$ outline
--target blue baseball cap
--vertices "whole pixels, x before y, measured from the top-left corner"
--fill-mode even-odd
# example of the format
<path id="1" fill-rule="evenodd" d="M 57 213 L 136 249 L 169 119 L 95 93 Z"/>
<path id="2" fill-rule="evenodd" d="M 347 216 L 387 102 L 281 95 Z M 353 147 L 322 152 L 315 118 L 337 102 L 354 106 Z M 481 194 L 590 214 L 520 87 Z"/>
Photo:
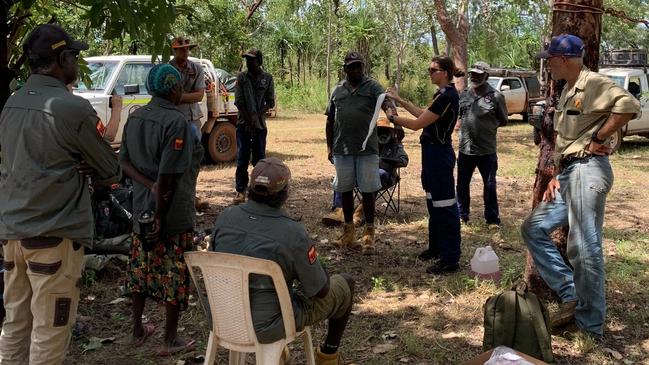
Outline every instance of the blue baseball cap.
<path id="1" fill-rule="evenodd" d="M 536 56 L 539 58 L 545 59 L 556 56 L 576 57 L 580 57 L 583 55 L 584 45 L 583 40 L 574 35 L 568 34 L 561 34 L 561 35 L 553 37 L 547 50 L 542 51 Z"/>

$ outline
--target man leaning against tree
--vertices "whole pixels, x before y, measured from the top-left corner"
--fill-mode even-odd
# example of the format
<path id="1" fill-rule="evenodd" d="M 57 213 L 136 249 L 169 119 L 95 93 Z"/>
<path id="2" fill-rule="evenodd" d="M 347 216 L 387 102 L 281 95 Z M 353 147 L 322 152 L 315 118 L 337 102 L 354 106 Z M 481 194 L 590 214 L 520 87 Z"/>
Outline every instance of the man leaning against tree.
<path id="1" fill-rule="evenodd" d="M 553 80 L 565 80 L 566 84 L 555 109 L 554 124 L 556 135 L 555 158 L 555 177 L 549 182 L 542 201 L 522 224 L 522 234 L 541 276 L 561 300 L 560 308 L 551 318 L 552 326 L 556 328 L 574 321 L 580 330 L 601 341 L 604 333 L 606 309 L 605 275 L 602 242 L 602 234 L 606 197 L 613 184 L 613 175 L 608 156 L 611 152 L 608 138 L 641 112 L 639 102 L 625 90 L 606 77 L 591 71 L 583 65 L 584 44 L 578 36 L 563 34 L 552 38 L 549 49 L 540 53 L 538 57 L 546 59 Z M 567 244 L 567 254 L 571 267 L 565 262 L 550 236 L 555 229 L 568 225 L 569 229 Z"/>

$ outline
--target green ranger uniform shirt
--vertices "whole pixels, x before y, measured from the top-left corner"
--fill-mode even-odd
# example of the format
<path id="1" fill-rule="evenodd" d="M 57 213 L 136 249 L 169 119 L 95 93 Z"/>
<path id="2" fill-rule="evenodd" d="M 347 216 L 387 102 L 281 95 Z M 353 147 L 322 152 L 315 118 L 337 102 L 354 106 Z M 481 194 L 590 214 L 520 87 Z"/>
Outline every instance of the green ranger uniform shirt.
<path id="1" fill-rule="evenodd" d="M 237 125 L 245 125 L 254 122 L 255 128 L 260 129 L 267 129 L 265 113 L 261 112 L 265 109 L 269 109 L 275 107 L 275 99 L 274 82 L 272 76 L 263 70 L 259 75 L 255 81 L 252 75 L 249 71 L 245 71 L 238 74 L 235 90 L 235 99 L 234 103 L 239 111 Z M 259 120 L 253 121 L 246 120 L 246 115 L 240 111 L 245 110 L 251 115 L 256 113 L 259 117 Z"/>
<path id="2" fill-rule="evenodd" d="M 508 114 L 504 96 L 487 83 L 487 90 L 483 95 L 477 95 L 472 89 L 467 89 L 461 94 L 459 104 L 459 116 L 461 119 L 459 147 L 459 152 L 468 155 L 486 155 L 495 154 L 497 151 L 496 140 L 497 128 L 506 124 L 508 120 Z"/>
<path id="3" fill-rule="evenodd" d="M 303 304 L 292 285 L 297 280 L 301 285 L 301 293 L 308 298 L 314 297 L 327 283 L 327 276 L 318 259 L 315 247 L 303 226 L 289 217 L 279 208 L 275 208 L 250 200 L 244 204 L 227 208 L 217 219 L 214 227 L 212 249 L 214 251 L 241 255 L 274 261 L 281 267 L 292 297 L 293 308 L 295 315 L 296 326 L 299 330 L 304 324 L 304 311 Z M 266 276 L 253 275 L 250 280 L 251 308 L 254 327 L 260 343 L 271 343 L 284 338 L 284 329 L 279 302 L 272 281 Z"/>
<path id="4" fill-rule="evenodd" d="M 182 83 L 184 93 L 188 93 L 195 92 L 201 89 L 205 89 L 205 83 L 204 72 L 201 65 L 190 60 L 187 60 L 185 67 L 181 69 L 176 62 L 174 58 L 168 63 L 174 67 L 181 73 L 181 85 Z M 188 104 L 181 104 L 177 106 L 178 110 L 185 115 L 186 121 L 193 121 L 198 120 L 204 116 L 200 108 L 200 103 L 190 103 Z"/>
<path id="5" fill-rule="evenodd" d="M 195 207 L 194 203 L 197 177 L 203 150 L 193 137 L 190 126 L 181 112 L 168 100 L 154 96 L 148 104 L 132 113 L 127 120 L 124 130 L 120 152 L 120 160 L 129 162 L 141 173 L 153 181 L 157 181 L 160 174 L 180 174 L 164 223 L 165 235 L 181 234 L 193 230 L 195 222 Z M 149 188 L 133 180 L 133 216 L 135 233 L 140 233 L 138 219 L 145 210 L 156 212 L 156 197 Z"/>
<path id="6" fill-rule="evenodd" d="M 342 155 L 375 155 L 379 154 L 378 145 L 378 137 L 376 128 L 372 131 L 365 150 L 361 151 L 362 145 L 368 134 L 370 125 L 376 106 L 378 98 L 385 91 L 377 81 L 365 76 L 355 90 L 347 80 L 341 81 L 333 90 L 327 110 L 325 114 L 334 118 L 333 131 L 333 144 L 332 148 L 333 154 Z"/>
<path id="7" fill-rule="evenodd" d="M 71 239 L 91 248 L 94 229 L 90 194 L 86 178 L 78 173 L 76 168 L 82 160 L 96 171 L 95 182 L 105 184 L 117 183 L 122 173 L 116 154 L 97 132 L 99 118 L 88 101 L 69 92 L 61 81 L 50 76 L 34 74 L 30 76 L 25 85 L 8 99 L 0 118 L 0 144 L 2 151 L 2 160 L 0 166 L 0 239 L 12 240 L 43 236 Z"/>
<path id="8" fill-rule="evenodd" d="M 589 155 L 588 148 L 593 133 L 600 128 L 612 113 L 633 113 L 635 118 L 640 112 L 640 102 L 626 90 L 605 76 L 591 71 L 583 67 L 575 84 L 572 88 L 564 87 L 554 114 L 554 127 L 557 134 L 555 150 L 555 166 L 559 167 L 561 159 L 569 156 L 582 157 Z"/>

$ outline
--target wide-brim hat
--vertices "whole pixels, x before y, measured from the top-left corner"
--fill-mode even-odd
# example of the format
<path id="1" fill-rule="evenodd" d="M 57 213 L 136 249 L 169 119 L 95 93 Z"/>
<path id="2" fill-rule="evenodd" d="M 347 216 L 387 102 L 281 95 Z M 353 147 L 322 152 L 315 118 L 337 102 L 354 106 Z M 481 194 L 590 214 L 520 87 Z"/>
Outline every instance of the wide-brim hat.
<path id="1" fill-rule="evenodd" d="M 174 38 L 171 44 L 172 49 L 188 48 L 190 50 L 198 46 L 197 45 L 197 44 L 191 42 L 189 38 L 181 37 L 178 37 Z"/>

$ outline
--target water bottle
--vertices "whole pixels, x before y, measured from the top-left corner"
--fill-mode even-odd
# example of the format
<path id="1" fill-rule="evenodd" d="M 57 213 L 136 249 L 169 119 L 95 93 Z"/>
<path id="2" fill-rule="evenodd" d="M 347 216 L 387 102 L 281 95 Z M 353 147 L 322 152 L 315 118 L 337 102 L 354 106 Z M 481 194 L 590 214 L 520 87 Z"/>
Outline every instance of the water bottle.
<path id="1" fill-rule="evenodd" d="M 499 258 L 493 250 L 491 246 L 477 248 L 475 253 L 470 262 L 472 275 L 480 278 L 484 280 L 492 280 L 499 283 L 501 276 L 501 272 L 499 266 Z"/>
<path id="2" fill-rule="evenodd" d="M 151 242 L 147 239 L 147 235 L 154 230 L 155 221 L 155 217 L 152 211 L 147 210 L 147 211 L 142 212 L 138 218 L 138 222 L 140 230 L 139 238 L 142 245 L 143 250 L 147 252 L 152 250 L 154 246 L 155 242 Z"/>

